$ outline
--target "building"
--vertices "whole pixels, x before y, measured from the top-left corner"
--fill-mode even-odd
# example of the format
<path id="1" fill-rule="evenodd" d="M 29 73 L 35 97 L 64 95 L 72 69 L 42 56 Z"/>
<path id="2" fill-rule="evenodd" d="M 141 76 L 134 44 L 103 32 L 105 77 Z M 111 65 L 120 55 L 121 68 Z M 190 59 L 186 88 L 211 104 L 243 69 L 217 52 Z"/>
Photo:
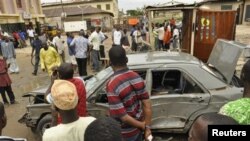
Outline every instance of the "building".
<path id="1" fill-rule="evenodd" d="M 167 12 L 176 11 L 181 11 L 183 14 L 182 23 L 180 27 L 181 28 L 181 32 L 180 36 L 181 40 L 180 47 L 183 52 L 189 53 L 195 56 L 201 60 L 207 62 L 209 56 L 218 38 L 219 39 L 234 40 L 235 36 L 236 24 L 237 18 L 239 11 L 234 9 L 228 10 L 221 9 L 220 3 L 221 4 L 225 2 L 217 3 L 215 0 L 211 1 L 206 1 L 198 3 L 190 4 L 170 4 L 166 5 L 150 6 L 146 7 L 146 12 L 150 23 L 156 24 L 157 20 L 158 12 L 163 13 L 163 11 Z M 150 38 L 151 44 L 154 48 L 154 38 L 153 34 L 150 34 Z M 149 24 L 149 33 L 152 33 L 153 29 L 152 24 Z M 163 16 L 161 21 L 166 20 L 167 17 Z M 218 6 L 217 9 L 211 7 Z M 213 5 L 214 1 L 217 5 Z M 236 4 L 239 1 L 235 1 Z M 242 5 L 240 3 L 238 6 Z M 232 8 L 234 7 L 232 4 Z"/>
<path id="2" fill-rule="evenodd" d="M 43 12 L 46 16 L 46 20 L 50 25 L 55 26 L 55 25 L 59 27 L 60 28 L 62 28 L 62 24 L 63 22 L 80 21 L 85 20 L 87 23 L 87 27 L 89 28 L 93 26 L 98 26 L 102 27 L 103 30 L 107 29 L 107 30 L 111 29 L 112 25 L 112 20 L 114 16 L 113 13 L 98 9 L 88 5 L 86 6 L 80 6 L 74 5 L 76 6 L 64 7 L 63 9 L 60 7 L 56 7 L 52 9 L 43 9 Z M 63 18 L 61 16 L 62 13 L 66 13 L 67 16 Z"/>
<path id="3" fill-rule="evenodd" d="M 118 0 L 70 0 L 62 3 L 59 2 L 51 3 L 42 4 L 42 5 L 43 10 L 46 10 L 58 8 L 81 7 L 89 6 L 100 9 L 101 10 L 106 11 L 114 14 L 114 19 L 118 19 L 119 12 L 118 7 Z M 82 9 L 77 8 L 80 10 Z"/>
<path id="4" fill-rule="evenodd" d="M 32 26 L 34 28 L 38 27 L 45 22 L 45 16 L 42 11 L 41 4 L 40 0 L 1 0 L 0 3 L 0 28 L 5 31 L 7 32 L 11 32 L 19 30 L 26 30 L 27 25 L 28 26 Z"/>
<path id="5" fill-rule="evenodd" d="M 244 10 L 243 15 L 242 24 L 246 25 L 250 25 L 250 0 L 244 0 Z"/>
<path id="6" fill-rule="evenodd" d="M 237 11 L 236 23 L 238 24 L 242 24 L 243 17 L 244 1 L 242 0 L 205 0 L 203 5 L 199 7 L 202 9 L 206 10 L 221 11 Z"/>

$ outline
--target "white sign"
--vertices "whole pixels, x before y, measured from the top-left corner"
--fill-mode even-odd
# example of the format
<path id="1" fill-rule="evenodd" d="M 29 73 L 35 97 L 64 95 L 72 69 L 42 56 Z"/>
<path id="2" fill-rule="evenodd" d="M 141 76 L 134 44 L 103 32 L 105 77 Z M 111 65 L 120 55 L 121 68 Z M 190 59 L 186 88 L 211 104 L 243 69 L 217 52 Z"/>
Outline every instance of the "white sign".
<path id="1" fill-rule="evenodd" d="M 69 32 L 80 31 L 81 29 L 86 30 L 87 30 L 87 25 L 86 21 L 74 21 L 72 22 L 64 22 L 64 28 L 65 32 Z"/>
<path id="2" fill-rule="evenodd" d="M 32 19 L 32 15 L 31 14 L 27 12 L 23 12 L 22 16 L 23 14 L 23 19 Z"/>

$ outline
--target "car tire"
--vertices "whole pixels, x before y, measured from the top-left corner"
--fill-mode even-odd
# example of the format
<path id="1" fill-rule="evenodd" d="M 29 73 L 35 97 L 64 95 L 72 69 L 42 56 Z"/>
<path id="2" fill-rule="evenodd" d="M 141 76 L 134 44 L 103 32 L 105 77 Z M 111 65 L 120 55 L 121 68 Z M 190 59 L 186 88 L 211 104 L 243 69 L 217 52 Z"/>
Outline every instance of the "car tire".
<path id="1" fill-rule="evenodd" d="M 51 124 L 52 118 L 51 114 L 48 114 L 45 116 L 38 122 L 36 130 L 36 133 L 38 133 L 38 135 L 42 136 L 45 130 L 51 127 Z"/>

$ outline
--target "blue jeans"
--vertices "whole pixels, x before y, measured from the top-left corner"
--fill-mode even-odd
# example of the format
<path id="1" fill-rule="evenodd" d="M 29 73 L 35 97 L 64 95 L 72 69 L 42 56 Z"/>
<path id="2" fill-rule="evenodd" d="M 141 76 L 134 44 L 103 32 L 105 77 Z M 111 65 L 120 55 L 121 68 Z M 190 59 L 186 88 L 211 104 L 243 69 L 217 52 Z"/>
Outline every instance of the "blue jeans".
<path id="1" fill-rule="evenodd" d="M 93 67 L 95 71 L 99 71 L 99 51 L 96 50 L 92 50 L 92 57 Z"/>

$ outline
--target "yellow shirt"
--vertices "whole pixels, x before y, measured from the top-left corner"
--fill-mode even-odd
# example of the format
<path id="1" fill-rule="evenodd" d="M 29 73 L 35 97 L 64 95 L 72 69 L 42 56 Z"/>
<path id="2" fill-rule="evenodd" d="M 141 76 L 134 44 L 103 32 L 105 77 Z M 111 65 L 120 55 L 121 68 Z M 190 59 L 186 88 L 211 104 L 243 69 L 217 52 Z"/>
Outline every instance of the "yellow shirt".
<path id="1" fill-rule="evenodd" d="M 48 47 L 48 48 L 46 51 L 43 47 L 40 51 L 40 57 L 41 65 L 41 69 L 46 69 L 49 75 L 50 76 L 51 76 L 53 72 L 52 73 L 52 68 L 55 66 L 59 66 L 61 63 L 60 57 L 56 50 L 52 47 Z"/>

